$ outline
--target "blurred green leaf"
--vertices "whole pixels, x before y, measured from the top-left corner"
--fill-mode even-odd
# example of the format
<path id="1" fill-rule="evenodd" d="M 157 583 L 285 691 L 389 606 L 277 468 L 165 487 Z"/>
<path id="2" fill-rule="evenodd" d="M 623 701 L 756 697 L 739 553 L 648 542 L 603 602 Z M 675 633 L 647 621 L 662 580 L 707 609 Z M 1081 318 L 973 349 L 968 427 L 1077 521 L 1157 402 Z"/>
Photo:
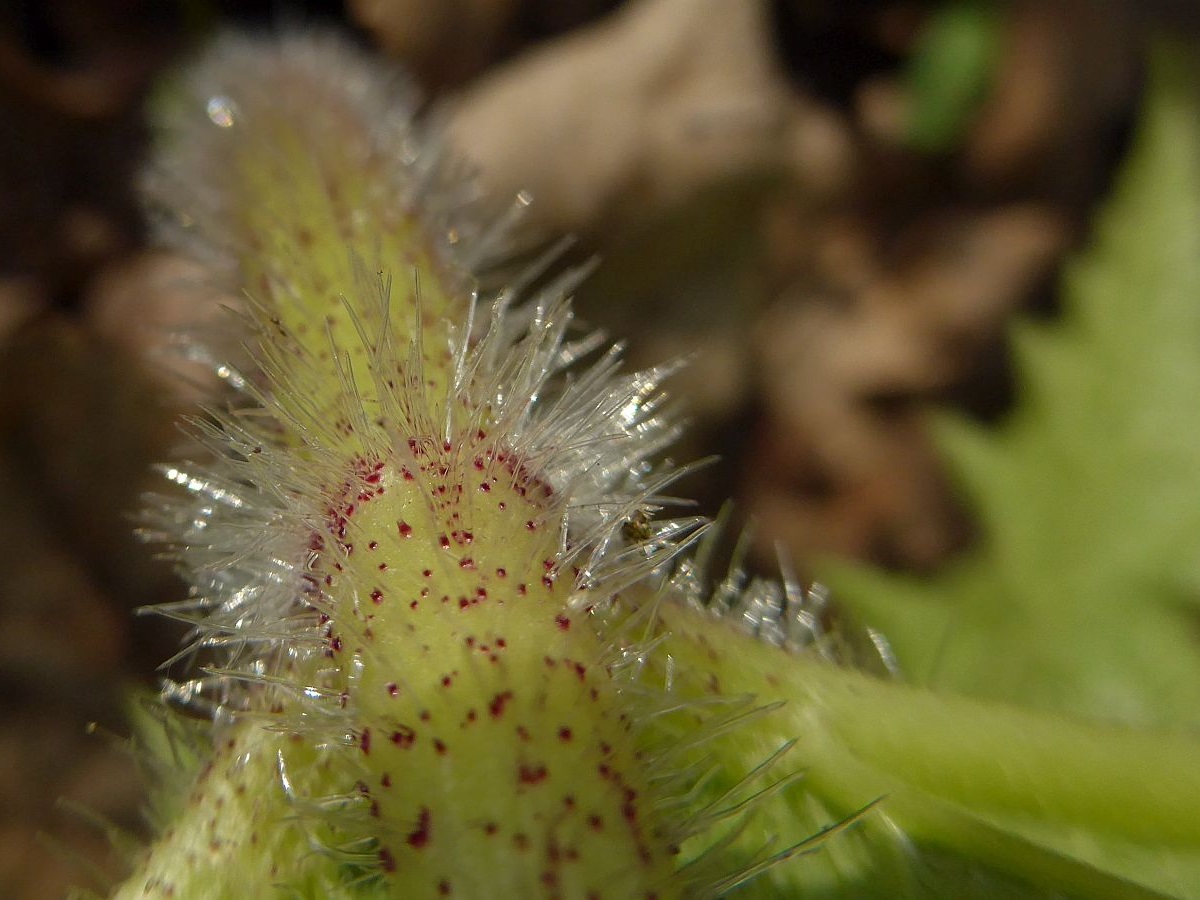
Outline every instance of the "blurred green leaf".
<path id="1" fill-rule="evenodd" d="M 908 678 L 933 687 L 1134 725 L 1194 728 L 1200 724 L 1200 417 L 1200 85 L 1192 47 L 1162 46 L 1152 55 L 1149 85 L 1135 147 L 1095 228 L 1091 248 L 1069 266 L 1064 278 L 1062 321 L 1049 325 L 1023 325 L 1013 337 L 1021 384 L 1019 409 L 996 431 L 953 419 L 939 423 L 942 444 L 978 514 L 984 538 L 974 552 L 930 582 L 844 566 L 826 573 L 846 605 L 888 637 Z"/>
<path id="2" fill-rule="evenodd" d="M 988 93 L 1002 38 L 1003 16 L 993 4 L 969 1 L 947 3 L 932 14 L 918 38 L 906 75 L 906 83 L 910 105 L 906 139 L 913 148 L 931 153 L 944 152 L 957 145 Z"/>

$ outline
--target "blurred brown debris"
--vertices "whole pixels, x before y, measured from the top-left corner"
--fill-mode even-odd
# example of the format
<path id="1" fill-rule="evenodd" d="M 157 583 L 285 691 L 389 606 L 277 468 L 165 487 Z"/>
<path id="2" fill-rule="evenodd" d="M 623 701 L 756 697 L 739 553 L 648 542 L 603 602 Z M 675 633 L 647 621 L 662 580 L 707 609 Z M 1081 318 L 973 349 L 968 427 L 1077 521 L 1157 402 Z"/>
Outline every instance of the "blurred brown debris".
<path id="1" fill-rule="evenodd" d="M 0 602 L 7 637 L 0 651 L 0 672 L 9 688 L 0 707 L 1 808 L 4 812 L 0 876 L 17 897 L 54 897 L 84 876 L 65 853 L 38 835 L 47 833 L 82 856 L 117 872 L 103 832 L 57 807 L 62 798 L 135 831 L 140 823 L 141 794 L 130 759 L 83 729 L 93 720 L 123 730 L 125 693 L 134 683 L 151 684 L 154 667 L 180 636 L 161 622 L 132 619 L 133 606 L 180 597 L 182 589 L 166 564 L 153 560 L 131 533 L 139 492 L 148 486 L 148 463 L 167 452 L 173 410 L 164 406 L 161 392 L 128 357 L 65 313 L 43 313 L 9 333 L 0 362 L 0 540 L 9 550 Z"/>
<path id="2" fill-rule="evenodd" d="M 349 17 L 368 31 L 376 47 L 402 62 L 429 91 L 460 85 L 529 45 L 575 29 L 621 5 L 619 0 L 346 0 Z"/>
<path id="3" fill-rule="evenodd" d="M 1003 331 L 1010 314 L 1044 300 L 1063 252 L 1077 239 L 1118 155 L 1138 83 L 1138 32 L 1127 9 L 1102 13 L 1082 2 L 1015 3 L 1007 8 L 1002 55 L 992 92 L 955 154 L 931 160 L 906 149 L 904 59 L 928 7 L 915 3 L 744 3 L 638 0 L 608 18 L 497 67 L 465 90 L 457 102 L 450 129 L 456 148 L 477 164 L 490 191 L 502 197 L 523 188 L 534 196 L 533 225 L 548 233 L 577 232 L 606 259 L 598 275 L 580 291 L 583 314 L 631 341 L 634 361 L 651 364 L 669 353 L 694 353 L 698 363 L 678 380 L 707 446 L 690 443 L 682 454 L 722 450 L 728 461 L 692 491 L 712 500 L 735 492 L 744 517 L 758 519 L 762 558 L 768 565 L 779 540 L 802 563 L 829 553 L 928 570 L 962 547 L 971 535 L 923 423 L 931 408 L 957 397 L 972 411 L 998 412 L 1006 398 Z"/>
<path id="4" fill-rule="evenodd" d="M 455 149 L 479 166 L 489 193 L 503 197 L 524 189 L 534 194 L 537 221 L 560 233 L 619 227 L 690 199 L 700 188 L 736 174 L 766 169 L 790 168 L 816 189 L 834 192 L 847 181 L 849 156 L 844 134 L 790 87 L 769 50 L 769 22 L 764 3 L 729 4 L 721 0 L 641 0 L 597 24 L 531 52 L 482 79 L 459 99 L 449 131 Z"/>
<path id="5" fill-rule="evenodd" d="M 92 720 L 123 731 L 125 692 L 132 683 L 152 684 L 155 663 L 177 638 L 176 630 L 131 618 L 133 606 L 179 596 L 180 587 L 165 564 L 155 562 L 132 536 L 132 520 L 151 460 L 162 455 L 173 438 L 173 409 L 136 362 L 79 318 L 96 274 L 138 246 L 141 226 L 132 184 L 144 143 L 141 106 L 154 76 L 181 42 L 160 3 L 55 1 L 12 4 L 0 8 L 0 249 L 0 539 L 9 551 L 0 599 L 7 637 L 0 651 L 0 671 L 9 687 L 0 708 L 0 873 L 5 897 L 60 898 L 71 885 L 103 887 L 88 880 L 91 866 L 115 877 L 121 867 L 101 828 L 59 806 L 60 800 L 137 831 L 142 800 L 132 761 L 111 744 L 85 731 Z"/>
<path id="6" fill-rule="evenodd" d="M 804 560 L 824 552 L 927 571 L 965 543 L 967 523 L 954 504 L 924 422 L 931 405 L 977 371 L 981 359 L 1001 352 L 1000 335 L 1009 315 L 1047 279 L 1069 238 L 1066 220 L 1045 205 L 1009 205 L 989 212 L 929 214 L 917 227 L 924 229 L 905 259 L 891 265 L 879 258 L 877 244 L 862 240 L 862 222 L 831 222 L 815 236 L 808 282 L 782 295 L 756 324 L 754 344 L 763 411 L 742 477 L 742 494 L 761 521 L 762 530 Z"/>

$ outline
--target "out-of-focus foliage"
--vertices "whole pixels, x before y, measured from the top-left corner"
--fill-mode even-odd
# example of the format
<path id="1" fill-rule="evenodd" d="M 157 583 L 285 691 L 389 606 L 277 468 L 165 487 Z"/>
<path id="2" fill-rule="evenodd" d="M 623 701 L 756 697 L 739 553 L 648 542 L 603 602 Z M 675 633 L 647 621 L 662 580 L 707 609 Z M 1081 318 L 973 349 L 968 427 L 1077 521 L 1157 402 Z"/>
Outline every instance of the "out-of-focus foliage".
<path id="1" fill-rule="evenodd" d="M 1193 51 L 1174 45 L 1159 48 L 1152 58 L 1148 91 L 1135 144 L 1106 208 L 1096 222 L 1091 247 L 1068 267 L 1063 281 L 1061 322 L 1021 326 L 1012 340 L 1022 384 L 1019 407 L 1003 426 L 994 430 L 955 420 L 940 422 L 943 445 L 979 515 L 983 537 L 974 551 L 930 582 L 843 566 L 828 573 L 846 604 L 887 636 L 908 679 L 931 687 L 1135 725 L 1194 728 L 1200 721 L 1200 641 L 1196 627 L 1200 593 L 1200 423 L 1195 412 L 1200 389 L 1200 91 Z"/>
<path id="2" fill-rule="evenodd" d="M 978 0 L 956 0 L 937 11 L 925 25 L 909 65 L 907 83 L 910 104 L 907 140 L 915 148 L 930 152 L 942 152 L 956 145 L 986 96 L 1000 46 L 1004 21 L 999 8 Z"/>

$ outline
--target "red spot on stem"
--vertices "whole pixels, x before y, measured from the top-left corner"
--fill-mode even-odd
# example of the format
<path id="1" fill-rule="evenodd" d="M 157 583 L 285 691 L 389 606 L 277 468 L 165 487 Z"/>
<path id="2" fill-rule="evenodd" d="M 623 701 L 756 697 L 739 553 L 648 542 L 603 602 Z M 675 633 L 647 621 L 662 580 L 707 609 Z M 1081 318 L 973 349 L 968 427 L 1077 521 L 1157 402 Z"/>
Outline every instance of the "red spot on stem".
<path id="1" fill-rule="evenodd" d="M 512 699 L 513 695 L 511 691 L 504 691 L 495 695 L 489 703 L 489 712 L 493 718 L 498 718 L 502 716 L 504 711 L 505 705 Z"/>
<path id="2" fill-rule="evenodd" d="M 545 780 L 548 775 L 547 768 L 543 765 L 531 766 L 523 764 L 519 766 L 518 775 L 519 781 L 523 784 L 535 785 Z"/>
<path id="3" fill-rule="evenodd" d="M 431 836 L 431 813 L 429 808 L 422 806 L 418 818 L 417 828 L 408 835 L 406 840 L 409 845 L 417 849 L 421 849 L 429 843 Z"/>

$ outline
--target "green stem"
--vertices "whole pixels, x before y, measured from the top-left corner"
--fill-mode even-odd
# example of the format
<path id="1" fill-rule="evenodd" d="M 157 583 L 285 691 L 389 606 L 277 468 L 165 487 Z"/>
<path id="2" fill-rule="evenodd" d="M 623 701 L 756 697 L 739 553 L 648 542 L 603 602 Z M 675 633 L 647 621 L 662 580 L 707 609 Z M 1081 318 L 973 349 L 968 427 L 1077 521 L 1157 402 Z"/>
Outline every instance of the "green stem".
<path id="1" fill-rule="evenodd" d="M 1181 735 L 1138 732 L 1098 726 L 960 697 L 939 695 L 767 647 L 722 622 L 667 605 L 662 612 L 667 649 L 679 671 L 712 672 L 704 692 L 728 696 L 753 695 L 760 704 L 783 703 L 749 730 L 719 738 L 710 748 L 731 771 L 746 771 L 763 758 L 764 749 L 797 739 L 790 759 L 803 765 L 805 788 L 842 816 L 882 798 L 879 809 L 914 842 L 975 860 L 1033 883 L 1085 896 L 1148 896 L 1147 889 L 1179 890 L 1180 866 L 1194 879 L 1200 852 L 1200 822 L 1193 813 L 1200 805 L 1200 741 Z M 1123 879 L 1151 871 L 1156 881 L 1139 886 Z M 1145 854 L 1163 855 L 1167 865 L 1146 867 Z"/>

